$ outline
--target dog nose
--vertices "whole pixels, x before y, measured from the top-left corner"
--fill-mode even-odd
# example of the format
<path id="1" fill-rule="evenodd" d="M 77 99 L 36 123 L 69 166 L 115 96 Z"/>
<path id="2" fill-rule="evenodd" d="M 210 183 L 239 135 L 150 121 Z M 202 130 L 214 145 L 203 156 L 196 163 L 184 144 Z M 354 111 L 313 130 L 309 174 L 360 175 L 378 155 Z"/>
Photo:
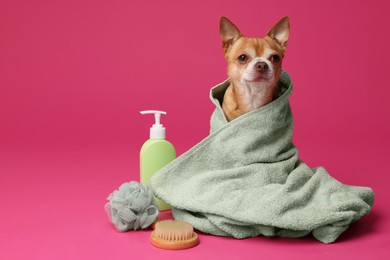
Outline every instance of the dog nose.
<path id="1" fill-rule="evenodd" d="M 261 72 L 265 72 L 268 68 L 268 67 L 267 63 L 263 62 L 264 61 L 260 61 L 256 63 L 255 66 L 256 70 L 260 71 Z"/>

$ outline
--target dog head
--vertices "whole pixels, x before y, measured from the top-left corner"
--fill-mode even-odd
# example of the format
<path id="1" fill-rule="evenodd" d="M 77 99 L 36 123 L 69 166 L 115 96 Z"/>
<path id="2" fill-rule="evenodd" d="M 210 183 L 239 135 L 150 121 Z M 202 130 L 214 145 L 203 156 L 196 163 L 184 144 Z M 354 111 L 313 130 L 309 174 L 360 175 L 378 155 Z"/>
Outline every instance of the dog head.
<path id="1" fill-rule="evenodd" d="M 223 44 L 223 49 L 228 65 L 228 75 L 231 81 L 237 84 L 245 85 L 251 88 L 264 88 L 276 86 L 278 80 L 281 72 L 281 65 L 286 50 L 289 33 L 289 17 L 284 17 L 269 30 L 265 37 L 259 38 L 245 38 L 238 28 L 230 21 L 223 16 L 220 21 L 220 32 Z"/>

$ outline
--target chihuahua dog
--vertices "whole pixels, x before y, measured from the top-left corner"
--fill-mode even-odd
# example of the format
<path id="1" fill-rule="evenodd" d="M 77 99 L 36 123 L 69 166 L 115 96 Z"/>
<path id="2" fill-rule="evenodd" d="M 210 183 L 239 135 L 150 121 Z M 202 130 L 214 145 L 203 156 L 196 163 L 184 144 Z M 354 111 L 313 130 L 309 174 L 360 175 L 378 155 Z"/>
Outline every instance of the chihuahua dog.
<path id="1" fill-rule="evenodd" d="M 248 112 L 261 107 L 269 103 L 278 96 L 277 84 L 282 70 L 281 68 L 282 62 L 286 49 L 290 29 L 289 18 L 285 17 L 272 27 L 264 38 L 245 38 L 238 28 L 225 17 L 221 17 L 220 24 L 220 32 L 223 44 L 223 51 L 228 64 L 228 75 L 230 80 L 230 84 L 226 91 L 223 99 L 222 108 L 228 121 L 230 121 Z"/>

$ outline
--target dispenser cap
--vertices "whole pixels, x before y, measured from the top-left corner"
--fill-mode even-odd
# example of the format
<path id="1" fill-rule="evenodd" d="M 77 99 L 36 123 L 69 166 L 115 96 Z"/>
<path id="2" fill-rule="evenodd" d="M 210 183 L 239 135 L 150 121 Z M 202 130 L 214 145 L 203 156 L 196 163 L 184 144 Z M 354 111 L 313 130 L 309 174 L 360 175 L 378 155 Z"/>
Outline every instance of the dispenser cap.
<path id="1" fill-rule="evenodd" d="M 160 122 L 160 120 L 161 114 L 162 114 L 166 115 L 167 113 L 163 111 L 155 110 L 144 110 L 146 111 L 141 111 L 139 112 L 143 115 L 148 114 L 154 114 L 155 116 L 155 122 L 150 129 L 150 139 L 165 139 L 166 137 L 166 130 Z"/>

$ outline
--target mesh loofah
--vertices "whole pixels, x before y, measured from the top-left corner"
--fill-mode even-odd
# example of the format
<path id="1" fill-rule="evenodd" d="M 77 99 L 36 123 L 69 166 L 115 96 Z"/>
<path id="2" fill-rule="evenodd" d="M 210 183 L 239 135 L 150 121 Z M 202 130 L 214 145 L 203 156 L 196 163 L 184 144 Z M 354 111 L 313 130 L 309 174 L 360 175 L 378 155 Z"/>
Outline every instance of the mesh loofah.
<path id="1" fill-rule="evenodd" d="M 118 231 L 123 232 L 130 230 L 144 229 L 150 226 L 156 219 L 159 213 L 156 202 L 150 189 L 144 185 L 135 181 L 133 181 L 122 184 L 119 188 L 110 194 L 107 199 L 110 201 L 105 204 L 105 209 L 109 219 L 115 226 Z"/>

